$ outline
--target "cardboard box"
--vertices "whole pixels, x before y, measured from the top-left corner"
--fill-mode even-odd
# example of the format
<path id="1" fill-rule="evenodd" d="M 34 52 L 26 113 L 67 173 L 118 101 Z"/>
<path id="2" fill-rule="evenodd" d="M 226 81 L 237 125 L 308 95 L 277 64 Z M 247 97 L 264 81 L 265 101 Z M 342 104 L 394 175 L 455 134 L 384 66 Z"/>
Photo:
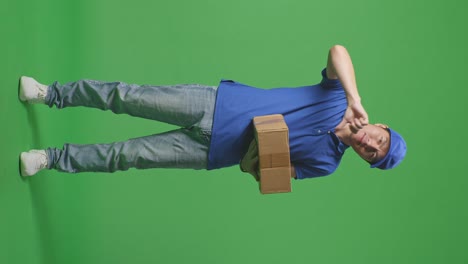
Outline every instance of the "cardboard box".
<path id="1" fill-rule="evenodd" d="M 278 115 L 258 116 L 253 119 L 255 134 L 258 146 L 259 167 L 260 187 L 261 193 L 265 194 L 287 192 L 291 192 L 291 172 L 288 128 L 282 115 L 276 114 Z"/>

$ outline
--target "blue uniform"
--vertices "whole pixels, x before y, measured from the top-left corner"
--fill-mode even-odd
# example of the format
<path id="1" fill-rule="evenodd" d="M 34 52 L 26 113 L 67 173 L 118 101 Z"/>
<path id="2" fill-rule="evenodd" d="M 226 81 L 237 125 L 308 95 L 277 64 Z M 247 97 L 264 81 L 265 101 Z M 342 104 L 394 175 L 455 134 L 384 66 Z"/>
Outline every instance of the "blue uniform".
<path id="1" fill-rule="evenodd" d="M 345 151 L 348 146 L 341 142 L 334 132 L 336 126 L 341 122 L 347 107 L 347 102 L 345 92 L 339 80 L 327 79 L 325 68 L 322 72 L 322 81 L 318 84 L 314 85 L 291 88 L 259 89 L 230 80 L 223 80 L 218 87 L 208 159 L 208 169 L 214 169 L 236 165 L 247 151 L 249 144 L 254 137 L 252 121 L 253 117 L 272 114 L 282 114 L 289 128 L 289 136 L 291 156 L 291 162 L 295 168 L 297 179 L 329 175 L 335 171 L 338 166 Z"/>

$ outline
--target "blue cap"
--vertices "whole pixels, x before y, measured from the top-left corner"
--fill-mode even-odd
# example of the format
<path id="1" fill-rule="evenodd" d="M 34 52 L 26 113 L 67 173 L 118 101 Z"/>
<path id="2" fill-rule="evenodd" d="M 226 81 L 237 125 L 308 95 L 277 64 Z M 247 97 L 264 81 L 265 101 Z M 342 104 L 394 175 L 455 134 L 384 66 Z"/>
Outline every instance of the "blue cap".
<path id="1" fill-rule="evenodd" d="M 388 152 L 383 159 L 375 163 L 370 166 L 372 168 L 377 168 L 385 170 L 394 168 L 403 160 L 406 154 L 407 146 L 406 148 L 406 143 L 402 137 L 395 131 L 389 128 L 388 129 L 390 136 L 390 144 Z"/>

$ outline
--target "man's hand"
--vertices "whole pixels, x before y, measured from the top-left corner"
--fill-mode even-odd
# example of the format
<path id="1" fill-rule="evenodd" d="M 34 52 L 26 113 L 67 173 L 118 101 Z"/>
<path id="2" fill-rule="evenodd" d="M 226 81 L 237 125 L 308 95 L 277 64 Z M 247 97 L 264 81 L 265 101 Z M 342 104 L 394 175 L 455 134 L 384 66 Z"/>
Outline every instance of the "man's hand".
<path id="1" fill-rule="evenodd" d="M 259 167 L 258 152 L 258 148 L 257 143 L 255 139 L 253 139 L 249 146 L 249 148 L 247 152 L 242 159 L 240 163 L 240 165 L 241 171 L 249 173 L 258 181 L 259 181 L 258 169 Z"/>
<path id="2" fill-rule="evenodd" d="M 349 123 L 351 129 L 353 133 L 355 133 L 363 127 L 369 123 L 368 116 L 364 108 L 360 102 L 349 102 L 348 107 L 343 118 L 342 123 Z"/>

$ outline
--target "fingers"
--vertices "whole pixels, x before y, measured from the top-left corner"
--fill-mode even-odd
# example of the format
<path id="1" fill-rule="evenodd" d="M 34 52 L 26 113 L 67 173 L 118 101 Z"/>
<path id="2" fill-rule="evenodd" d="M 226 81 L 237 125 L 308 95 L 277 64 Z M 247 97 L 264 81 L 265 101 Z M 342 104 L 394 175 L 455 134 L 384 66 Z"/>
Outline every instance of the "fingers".
<path id="1" fill-rule="evenodd" d="M 368 116 L 361 104 L 357 105 L 348 106 L 348 108 L 346 111 L 343 119 L 346 120 L 345 122 L 349 123 L 351 130 L 355 133 L 361 129 L 365 126 L 369 124 L 368 117 Z"/>
<path id="2" fill-rule="evenodd" d="M 368 120 L 367 117 L 360 117 L 359 120 L 363 126 L 368 124 Z"/>
<path id="3" fill-rule="evenodd" d="M 354 118 L 354 123 L 352 124 L 356 127 L 354 128 L 361 129 L 363 126 L 360 119 L 356 118 Z"/>
<path id="4" fill-rule="evenodd" d="M 362 118 L 354 118 L 354 122 L 352 124 L 353 127 L 357 129 L 360 129 L 367 125 L 368 125 L 368 121 L 366 119 Z"/>
<path id="5" fill-rule="evenodd" d="M 350 107 L 351 112 L 354 117 L 354 122 L 353 122 L 356 127 L 360 127 L 364 126 L 368 124 L 368 117 L 367 113 L 361 104 L 355 104 L 351 106 Z"/>
<path id="6" fill-rule="evenodd" d="M 368 117 L 366 116 L 361 118 L 360 117 L 361 123 L 363 126 L 364 126 L 369 124 Z"/>
<path id="7" fill-rule="evenodd" d="M 368 125 L 368 121 L 366 119 L 362 118 L 355 118 L 351 120 L 353 121 L 348 123 L 350 124 L 350 127 L 353 133 L 356 133 L 365 126 Z"/>

